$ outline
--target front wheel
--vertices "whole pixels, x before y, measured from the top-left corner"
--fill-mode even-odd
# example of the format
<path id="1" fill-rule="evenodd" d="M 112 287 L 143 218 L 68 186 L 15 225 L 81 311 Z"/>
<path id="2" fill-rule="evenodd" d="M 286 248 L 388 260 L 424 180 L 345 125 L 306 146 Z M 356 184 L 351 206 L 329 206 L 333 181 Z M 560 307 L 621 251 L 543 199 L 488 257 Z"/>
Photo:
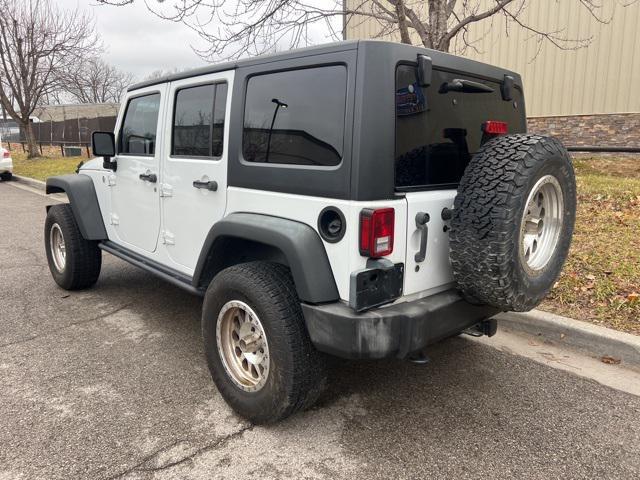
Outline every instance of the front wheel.
<path id="1" fill-rule="evenodd" d="M 101 269 L 101 252 L 96 242 L 84 239 L 78 227 L 70 205 L 65 204 L 51 206 L 48 211 L 45 223 L 45 247 L 49 268 L 54 279 L 59 286 L 67 290 L 77 290 L 89 287 L 96 283 Z"/>
<path id="2" fill-rule="evenodd" d="M 326 381 L 323 356 L 312 345 L 306 330 L 300 305 L 289 270 L 282 265 L 265 262 L 252 262 L 231 267 L 218 274 L 208 288 L 203 305 L 202 328 L 207 359 L 212 378 L 226 402 L 240 415 L 256 423 L 275 422 L 312 405 L 323 391 Z"/>

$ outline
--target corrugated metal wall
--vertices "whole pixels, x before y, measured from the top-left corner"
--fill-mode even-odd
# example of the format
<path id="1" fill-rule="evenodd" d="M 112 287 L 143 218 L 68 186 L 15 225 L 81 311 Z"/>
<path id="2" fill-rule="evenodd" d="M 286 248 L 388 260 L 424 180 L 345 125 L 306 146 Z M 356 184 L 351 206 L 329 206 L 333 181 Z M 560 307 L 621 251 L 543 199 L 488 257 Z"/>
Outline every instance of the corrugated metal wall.
<path id="1" fill-rule="evenodd" d="M 608 25 L 597 22 L 578 0 L 530 0 L 521 18 L 526 24 L 548 31 L 567 29 L 561 34 L 569 38 L 594 38 L 588 47 L 576 50 L 561 50 L 545 41 L 541 49 L 532 34 L 512 24 L 506 30 L 503 16 L 496 16 L 492 20 L 474 24 L 469 34 L 478 52 L 468 47 L 463 56 L 518 71 L 523 77 L 527 102 L 527 116 L 540 116 L 640 112 L 640 1 L 623 8 L 622 2 L 614 0 L 602 0 L 606 7 L 603 16 L 612 18 Z M 377 21 L 353 19 L 346 28 L 347 38 L 375 38 L 380 30 Z M 347 0 L 348 4 L 362 0 Z"/>

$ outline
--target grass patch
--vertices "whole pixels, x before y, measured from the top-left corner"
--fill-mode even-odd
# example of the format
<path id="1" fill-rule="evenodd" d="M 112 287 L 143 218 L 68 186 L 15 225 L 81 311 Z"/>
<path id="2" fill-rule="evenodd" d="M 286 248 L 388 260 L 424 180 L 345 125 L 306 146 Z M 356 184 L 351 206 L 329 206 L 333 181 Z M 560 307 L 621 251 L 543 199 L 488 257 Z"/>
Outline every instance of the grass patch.
<path id="1" fill-rule="evenodd" d="M 574 161 L 578 187 L 578 207 L 575 232 L 569 257 L 559 280 L 540 308 L 577 319 L 584 320 L 640 335 L 640 158 L 602 158 L 578 159 Z"/>
<path id="2" fill-rule="evenodd" d="M 48 148 L 44 147 L 42 156 L 31 159 L 27 159 L 27 154 L 15 149 L 11 151 L 14 168 L 14 174 L 44 181 L 47 177 L 51 176 L 74 173 L 79 163 L 87 160 L 85 156 L 71 157 L 62 157 L 59 148 Z"/>

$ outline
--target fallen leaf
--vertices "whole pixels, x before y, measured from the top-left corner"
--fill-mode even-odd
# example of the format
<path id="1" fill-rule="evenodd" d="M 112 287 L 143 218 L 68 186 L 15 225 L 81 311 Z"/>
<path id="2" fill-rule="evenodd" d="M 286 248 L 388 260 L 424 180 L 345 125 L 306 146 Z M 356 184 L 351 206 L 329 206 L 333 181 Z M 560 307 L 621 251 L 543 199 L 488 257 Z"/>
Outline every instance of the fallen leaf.
<path id="1" fill-rule="evenodd" d="M 595 280 L 596 277 L 594 275 L 588 274 L 590 275 L 586 275 L 585 278 L 592 281 Z"/>
<path id="2" fill-rule="evenodd" d="M 561 333 L 560 336 L 561 339 L 563 339 L 567 336 L 563 333 Z"/>
<path id="3" fill-rule="evenodd" d="M 606 356 L 606 355 L 600 358 L 603 363 L 610 364 L 616 364 L 616 365 L 621 363 L 621 360 L 610 356 Z"/>
<path id="4" fill-rule="evenodd" d="M 627 300 L 631 303 L 638 301 L 639 297 L 640 299 L 640 294 L 634 292 L 627 295 Z"/>

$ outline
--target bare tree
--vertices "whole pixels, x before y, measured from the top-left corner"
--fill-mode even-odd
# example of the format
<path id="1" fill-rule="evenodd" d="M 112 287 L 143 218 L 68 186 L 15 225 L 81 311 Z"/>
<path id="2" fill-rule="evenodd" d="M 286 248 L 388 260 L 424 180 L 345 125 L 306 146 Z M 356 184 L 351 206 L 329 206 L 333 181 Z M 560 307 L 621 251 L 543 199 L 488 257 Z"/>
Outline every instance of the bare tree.
<path id="1" fill-rule="evenodd" d="M 29 157 L 37 156 L 37 144 L 29 118 L 40 101 L 58 87 L 60 73 L 78 61 L 96 47 L 97 42 L 91 17 L 84 13 L 60 10 L 51 0 L 0 0 L 0 101 L 7 112 L 22 128 L 26 135 Z"/>
<path id="2" fill-rule="evenodd" d="M 67 94 L 73 100 L 80 103 L 101 103 L 112 102 L 119 103 L 124 91 L 133 81 L 133 75 L 128 72 L 124 72 L 96 57 L 91 57 L 77 64 L 77 68 L 72 68 L 60 73 L 60 90 Z"/>
<path id="3" fill-rule="evenodd" d="M 420 43 L 426 47 L 443 51 L 462 50 L 473 44 L 468 38 L 469 26 L 502 15 L 510 25 L 527 30 L 542 44 L 548 42 L 562 49 L 576 49 L 589 45 L 592 37 L 570 38 L 565 35 L 564 29 L 546 30 L 527 24 L 523 19 L 523 11 L 532 0 L 237 0 L 232 7 L 221 0 L 144 0 L 150 11 L 159 17 L 176 22 L 183 22 L 207 41 L 209 48 L 195 51 L 204 58 L 210 60 L 237 58 L 241 56 L 266 53 L 275 45 L 286 44 L 285 48 L 293 48 L 310 44 L 321 29 L 329 39 L 341 39 L 343 27 L 371 19 L 378 25 L 377 37 L 395 36 L 405 43 Z M 603 3 L 609 0 L 561 0 L 577 2 L 599 22 L 607 22 Z M 96 0 L 101 4 L 120 5 L 133 4 L 136 0 Z M 625 6 L 638 0 L 612 0 Z"/>

